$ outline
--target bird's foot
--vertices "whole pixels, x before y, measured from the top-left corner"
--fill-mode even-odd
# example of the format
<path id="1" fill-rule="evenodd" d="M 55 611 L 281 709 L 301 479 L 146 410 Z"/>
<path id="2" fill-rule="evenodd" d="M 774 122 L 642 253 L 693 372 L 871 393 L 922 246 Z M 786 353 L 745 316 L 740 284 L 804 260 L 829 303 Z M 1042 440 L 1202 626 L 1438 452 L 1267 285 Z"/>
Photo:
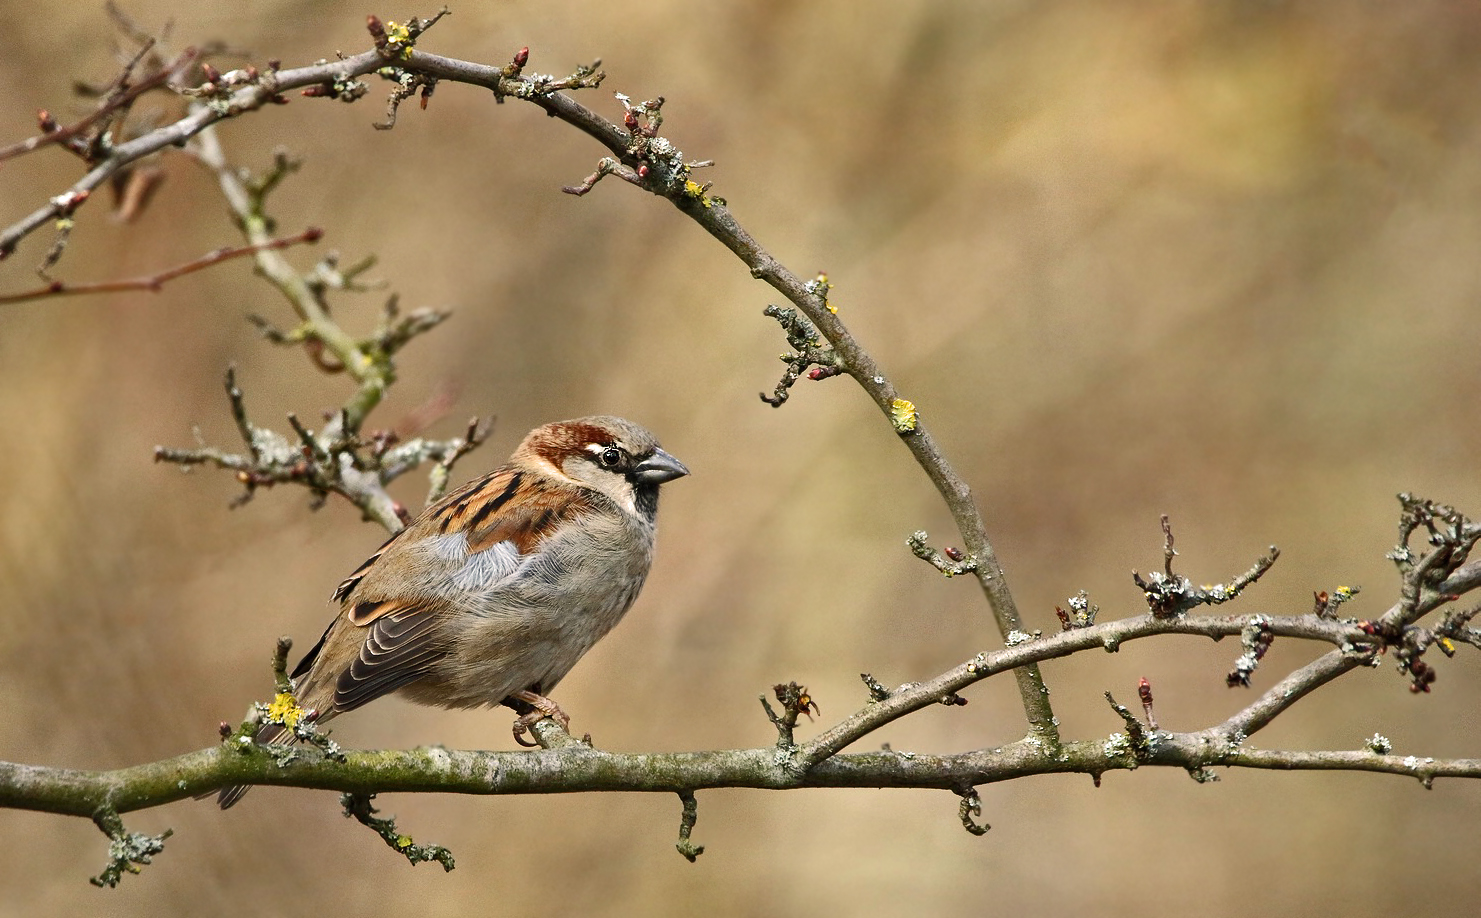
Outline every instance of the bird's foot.
<path id="1" fill-rule="evenodd" d="M 527 742 L 524 737 L 535 723 L 547 717 L 556 721 L 563 729 L 568 731 L 570 719 L 560 707 L 552 700 L 529 690 L 524 690 L 511 694 L 511 698 L 529 705 L 532 709 L 515 720 L 512 728 L 515 741 L 520 745 L 532 749 L 540 744 L 532 742 Z"/>

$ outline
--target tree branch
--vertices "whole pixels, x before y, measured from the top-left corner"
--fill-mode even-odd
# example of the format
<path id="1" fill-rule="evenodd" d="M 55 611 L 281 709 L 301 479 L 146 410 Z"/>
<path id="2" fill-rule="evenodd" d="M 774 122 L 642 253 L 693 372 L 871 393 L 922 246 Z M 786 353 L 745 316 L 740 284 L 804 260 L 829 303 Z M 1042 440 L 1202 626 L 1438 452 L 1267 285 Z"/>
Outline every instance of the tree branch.
<path id="1" fill-rule="evenodd" d="M 662 98 L 639 103 L 618 95 L 626 115 L 618 126 L 560 91 L 597 86 L 604 77 L 594 63 L 562 79 L 525 74 L 527 48 L 501 68 L 440 57 L 413 48 L 430 21 L 398 26 L 369 19 L 374 49 L 336 62 L 289 70 L 205 72 L 205 84 L 181 91 L 197 100 L 186 117 L 111 149 L 78 183 L 0 234 L 0 258 L 48 220 L 69 217 L 101 183 L 141 157 L 183 143 L 211 171 L 238 220 L 256 265 L 290 302 L 301 324 L 291 332 L 267 331 L 275 341 L 303 345 L 320 368 L 354 379 L 355 393 L 316 431 L 288 416 L 296 441 L 252 424 L 234 375 L 227 382 L 231 411 L 247 455 L 211 449 L 160 450 L 160 458 L 184 464 L 211 463 L 237 472 L 247 489 L 290 480 L 323 494 L 343 493 L 389 530 L 400 528 L 402 512 L 384 492 L 385 482 L 424 461 L 434 461 L 431 496 L 445 488 L 449 466 L 484 436 L 475 420 L 462 439 L 394 444 L 392 437 L 360 437 L 364 424 L 394 380 L 393 353 L 442 319 L 441 313 L 419 312 L 398 319 L 393 298 L 376 333 L 358 340 L 333 321 L 323 298 L 339 274 L 333 264 L 303 275 L 277 254 L 263 200 L 291 166 L 281 158 L 276 171 L 254 183 L 230 167 L 211 125 L 284 99 L 284 91 L 307 86 L 305 95 L 353 101 L 368 90 L 357 78 L 374 70 L 394 84 L 382 128 L 391 128 L 398 105 L 420 89 L 424 103 L 439 80 L 469 83 L 492 90 L 496 101 L 526 100 L 594 138 L 610 153 L 572 193 L 585 194 L 611 174 L 668 200 L 710 233 L 796 308 L 769 307 L 796 352 L 769 402 L 778 405 L 809 366 L 816 380 L 846 373 L 860 385 L 936 488 L 956 522 L 965 551 L 929 549 L 924 532 L 910 537 L 911 550 L 948 576 L 975 575 L 1006 646 L 987 650 L 928 681 L 891 688 L 866 675 L 869 698 L 858 711 L 807 741 L 797 741 L 798 716 L 818 710 L 804 687 L 792 682 L 776 687 L 783 713 L 767 708 L 778 742 L 762 748 L 669 754 L 617 754 L 595 749 L 547 720 L 534 726 L 543 750 L 531 752 L 415 750 L 343 752 L 330 741 L 268 750 L 244 726 L 215 748 L 110 772 L 0 763 L 0 806 L 92 817 L 116 845 L 103 881 L 148 860 L 164 838 L 126 834 L 117 815 L 234 785 L 267 784 L 342 791 L 348 811 L 405 854 L 452 863 L 443 848 L 415 845 L 369 807 L 374 793 L 422 791 L 485 794 L 627 791 L 677 793 L 683 804 L 679 851 L 698 856 L 688 837 L 697 817 L 695 791 L 715 787 L 904 787 L 944 789 L 960 796 L 959 817 L 969 832 L 985 832 L 976 786 L 1033 774 L 1103 772 L 1151 766 L 1183 768 L 1202 781 L 1212 766 L 1355 771 L 1410 775 L 1428 785 L 1437 777 L 1481 777 L 1481 760 L 1398 757 L 1375 738 L 1364 751 L 1288 751 L 1250 749 L 1246 740 L 1307 695 L 1391 648 L 1414 691 L 1429 691 L 1435 672 L 1422 658 L 1431 645 L 1453 654 L 1453 641 L 1481 643 L 1481 634 L 1467 625 L 1476 610 L 1450 610 L 1437 628 L 1419 621 L 1481 585 L 1481 562 L 1466 562 L 1481 530 L 1452 509 L 1403 495 L 1404 516 L 1393 557 L 1402 575 L 1399 602 L 1367 622 L 1336 618 L 1351 590 L 1321 595 L 1308 615 L 1190 616 L 1191 609 L 1232 600 L 1275 562 L 1274 550 L 1226 586 L 1198 588 L 1172 571 L 1172 534 L 1165 521 L 1164 573 L 1138 579 L 1151 613 L 1099 624 L 1084 593 L 1058 634 L 1027 633 L 970 490 L 942 453 L 915 404 L 903 396 L 839 318 L 824 274 L 804 281 L 765 250 L 692 172 L 699 167 L 660 134 Z M 1264 649 L 1276 638 L 1320 641 L 1335 648 L 1290 674 L 1223 723 L 1187 734 L 1162 731 L 1152 719 L 1150 685 L 1140 685 L 1147 724 L 1113 701 L 1123 729 L 1103 739 L 1062 742 L 1038 664 L 1098 648 L 1114 653 L 1125 641 L 1175 634 L 1245 639 L 1231 684 L 1248 684 Z M 1026 738 L 999 748 L 935 755 L 896 751 L 846 752 L 858 740 L 925 706 L 966 704 L 959 692 L 1004 671 L 1013 673 L 1030 727 Z M 1416 531 L 1427 536 L 1425 549 L 1408 547 Z M 286 647 L 280 644 L 278 674 L 282 682 Z"/>
<path id="2" fill-rule="evenodd" d="M 305 243 L 316 243 L 323 235 L 322 230 L 312 227 L 292 236 L 273 238 L 243 246 L 219 248 L 191 261 L 152 275 L 109 281 L 69 284 L 58 280 L 33 290 L 12 294 L 0 295 L 0 305 L 5 305 L 58 296 L 135 291 L 159 292 L 167 282 L 239 257 L 278 250 Z"/>

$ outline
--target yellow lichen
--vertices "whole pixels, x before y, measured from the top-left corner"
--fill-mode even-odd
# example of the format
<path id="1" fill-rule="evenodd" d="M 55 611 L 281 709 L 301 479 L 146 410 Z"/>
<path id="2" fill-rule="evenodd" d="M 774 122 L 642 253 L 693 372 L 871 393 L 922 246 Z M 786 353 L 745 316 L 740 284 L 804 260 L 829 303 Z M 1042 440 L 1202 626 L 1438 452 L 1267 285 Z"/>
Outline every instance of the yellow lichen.
<path id="1" fill-rule="evenodd" d="M 830 293 L 833 286 L 825 272 L 819 271 L 808 287 L 809 291 L 814 293 L 821 298 L 825 307 L 833 314 L 837 314 L 839 308 L 830 301 Z"/>
<path id="2" fill-rule="evenodd" d="M 914 432 L 917 425 L 918 415 L 915 405 L 910 401 L 896 397 L 891 403 L 890 416 L 891 422 L 898 433 L 905 434 Z"/>
<path id="3" fill-rule="evenodd" d="M 267 709 L 266 718 L 270 723 L 280 723 L 289 728 L 294 728 L 306 713 L 297 703 L 290 693 L 278 693 Z"/>
<path id="4" fill-rule="evenodd" d="M 400 50 L 400 56 L 404 59 L 409 59 L 412 54 L 412 45 L 413 37 L 408 26 L 397 23 L 389 20 L 386 24 L 386 36 L 389 44 L 404 45 Z"/>
<path id="5" fill-rule="evenodd" d="M 685 194 L 689 197 L 699 200 L 704 207 L 708 208 L 712 206 L 712 201 L 705 196 L 705 187 L 692 180 L 686 180 L 684 188 Z"/>

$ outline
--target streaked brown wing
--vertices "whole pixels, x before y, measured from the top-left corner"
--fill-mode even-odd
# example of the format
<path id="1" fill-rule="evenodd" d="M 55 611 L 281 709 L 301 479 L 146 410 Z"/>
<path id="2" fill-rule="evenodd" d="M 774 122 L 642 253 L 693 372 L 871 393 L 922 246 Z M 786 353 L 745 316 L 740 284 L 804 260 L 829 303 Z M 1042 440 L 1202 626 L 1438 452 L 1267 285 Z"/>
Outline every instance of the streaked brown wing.
<path id="1" fill-rule="evenodd" d="M 368 627 L 358 655 L 338 677 L 335 684 L 334 707 L 341 712 L 350 710 L 426 676 L 433 664 L 447 652 L 447 648 L 434 640 L 436 613 L 417 605 L 403 605 L 395 611 L 386 611 Z"/>
<path id="2" fill-rule="evenodd" d="M 427 508 L 406 527 L 386 540 L 378 549 L 337 586 L 331 598 L 343 605 L 380 559 L 389 552 L 403 537 L 414 540 L 432 531 L 444 534 L 457 528 L 467 528 L 470 516 L 480 523 L 515 495 L 523 474 L 509 467 L 503 467 L 471 481 Z M 370 619 L 362 614 L 354 619 L 357 625 Z"/>

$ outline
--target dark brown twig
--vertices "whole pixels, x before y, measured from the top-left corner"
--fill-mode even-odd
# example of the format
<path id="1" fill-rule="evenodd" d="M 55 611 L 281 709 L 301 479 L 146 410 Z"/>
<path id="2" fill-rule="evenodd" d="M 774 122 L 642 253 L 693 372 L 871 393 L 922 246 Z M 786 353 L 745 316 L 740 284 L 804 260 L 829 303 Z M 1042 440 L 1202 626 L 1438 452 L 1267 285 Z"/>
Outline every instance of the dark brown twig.
<path id="1" fill-rule="evenodd" d="M 19 293 L 0 295 L 0 305 L 4 305 L 60 296 L 139 291 L 159 292 L 166 283 L 179 277 L 209 268 L 230 260 L 267 251 L 274 251 L 305 243 L 312 244 L 321 239 L 324 233 L 320 228 L 311 227 L 295 235 L 271 239 L 263 242 L 233 247 L 222 247 L 191 261 L 152 275 L 119 280 L 69 284 L 59 280 L 35 289 Z"/>

